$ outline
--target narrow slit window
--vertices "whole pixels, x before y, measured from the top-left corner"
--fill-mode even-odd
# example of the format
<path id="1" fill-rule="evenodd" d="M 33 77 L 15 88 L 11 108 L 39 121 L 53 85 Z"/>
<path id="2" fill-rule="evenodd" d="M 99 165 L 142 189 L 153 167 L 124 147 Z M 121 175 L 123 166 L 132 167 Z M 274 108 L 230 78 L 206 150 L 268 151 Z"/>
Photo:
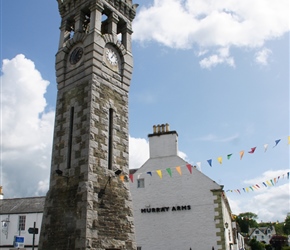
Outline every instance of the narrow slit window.
<path id="1" fill-rule="evenodd" d="M 110 108 L 109 111 L 109 121 L 108 142 L 108 169 L 112 170 L 113 151 L 113 118 L 114 112 L 112 108 Z"/>
<path id="2" fill-rule="evenodd" d="M 67 168 L 70 168 L 71 167 L 71 163 L 72 147 L 72 143 L 73 129 L 74 113 L 74 107 L 71 107 L 70 112 L 70 118 L 69 129 L 68 146 L 68 153 Z"/>

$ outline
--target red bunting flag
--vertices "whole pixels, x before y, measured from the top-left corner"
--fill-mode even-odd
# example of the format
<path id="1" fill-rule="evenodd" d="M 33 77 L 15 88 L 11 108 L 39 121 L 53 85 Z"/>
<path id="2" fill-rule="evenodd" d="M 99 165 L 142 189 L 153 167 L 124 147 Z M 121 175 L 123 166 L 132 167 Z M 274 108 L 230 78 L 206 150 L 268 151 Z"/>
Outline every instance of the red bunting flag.
<path id="1" fill-rule="evenodd" d="M 186 165 L 190 173 L 191 175 L 192 173 L 192 165 L 188 164 Z"/>
<path id="2" fill-rule="evenodd" d="M 132 183 L 133 183 L 133 177 L 134 175 L 133 174 L 129 174 L 129 177 Z"/>
<path id="3" fill-rule="evenodd" d="M 254 153 L 256 149 L 256 147 L 251 148 L 251 151 L 247 152 L 250 153 Z"/>

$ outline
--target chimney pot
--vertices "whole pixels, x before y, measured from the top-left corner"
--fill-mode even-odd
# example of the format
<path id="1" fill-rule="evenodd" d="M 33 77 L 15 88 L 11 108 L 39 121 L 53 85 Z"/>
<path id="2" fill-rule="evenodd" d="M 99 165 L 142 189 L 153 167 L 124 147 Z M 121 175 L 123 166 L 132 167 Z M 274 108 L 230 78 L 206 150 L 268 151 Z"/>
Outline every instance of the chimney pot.
<path id="1" fill-rule="evenodd" d="M 167 123 L 165 124 L 166 128 L 166 132 L 169 132 L 169 124 Z"/>

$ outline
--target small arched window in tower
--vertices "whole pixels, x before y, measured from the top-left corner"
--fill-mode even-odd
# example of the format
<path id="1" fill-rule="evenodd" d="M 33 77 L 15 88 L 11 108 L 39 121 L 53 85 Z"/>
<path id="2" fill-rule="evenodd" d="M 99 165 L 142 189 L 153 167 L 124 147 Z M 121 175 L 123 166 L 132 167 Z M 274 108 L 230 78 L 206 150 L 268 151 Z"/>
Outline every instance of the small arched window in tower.
<path id="1" fill-rule="evenodd" d="M 104 34 L 108 33 L 108 13 L 104 12 L 103 11 L 102 16 L 101 23 L 102 21 L 101 28 L 101 33 Z"/>
<path id="2" fill-rule="evenodd" d="M 84 10 L 82 14 L 83 14 L 82 21 L 82 31 L 85 33 L 89 33 L 90 25 L 90 11 L 88 10 Z"/>
<path id="3" fill-rule="evenodd" d="M 126 32 L 126 22 L 122 19 L 120 19 L 117 25 L 117 33 L 118 41 L 124 45 L 125 47 L 124 37 L 126 36 L 122 35 Z"/>
<path id="4" fill-rule="evenodd" d="M 64 43 L 69 40 L 73 38 L 75 30 L 75 23 L 73 18 L 71 18 L 67 20 L 65 33 L 64 36 Z"/>

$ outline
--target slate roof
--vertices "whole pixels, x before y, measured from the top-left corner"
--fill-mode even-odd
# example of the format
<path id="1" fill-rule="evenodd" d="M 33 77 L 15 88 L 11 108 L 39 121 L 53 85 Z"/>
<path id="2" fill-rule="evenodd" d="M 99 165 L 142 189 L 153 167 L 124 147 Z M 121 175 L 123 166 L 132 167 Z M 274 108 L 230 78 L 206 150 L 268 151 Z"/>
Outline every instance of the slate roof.
<path id="1" fill-rule="evenodd" d="M 42 197 L 32 197 L 22 198 L 4 199 L 0 200 L 0 214 L 9 214 L 30 213 L 39 213 L 43 212 L 44 208 L 45 196 L 40 196 Z"/>

